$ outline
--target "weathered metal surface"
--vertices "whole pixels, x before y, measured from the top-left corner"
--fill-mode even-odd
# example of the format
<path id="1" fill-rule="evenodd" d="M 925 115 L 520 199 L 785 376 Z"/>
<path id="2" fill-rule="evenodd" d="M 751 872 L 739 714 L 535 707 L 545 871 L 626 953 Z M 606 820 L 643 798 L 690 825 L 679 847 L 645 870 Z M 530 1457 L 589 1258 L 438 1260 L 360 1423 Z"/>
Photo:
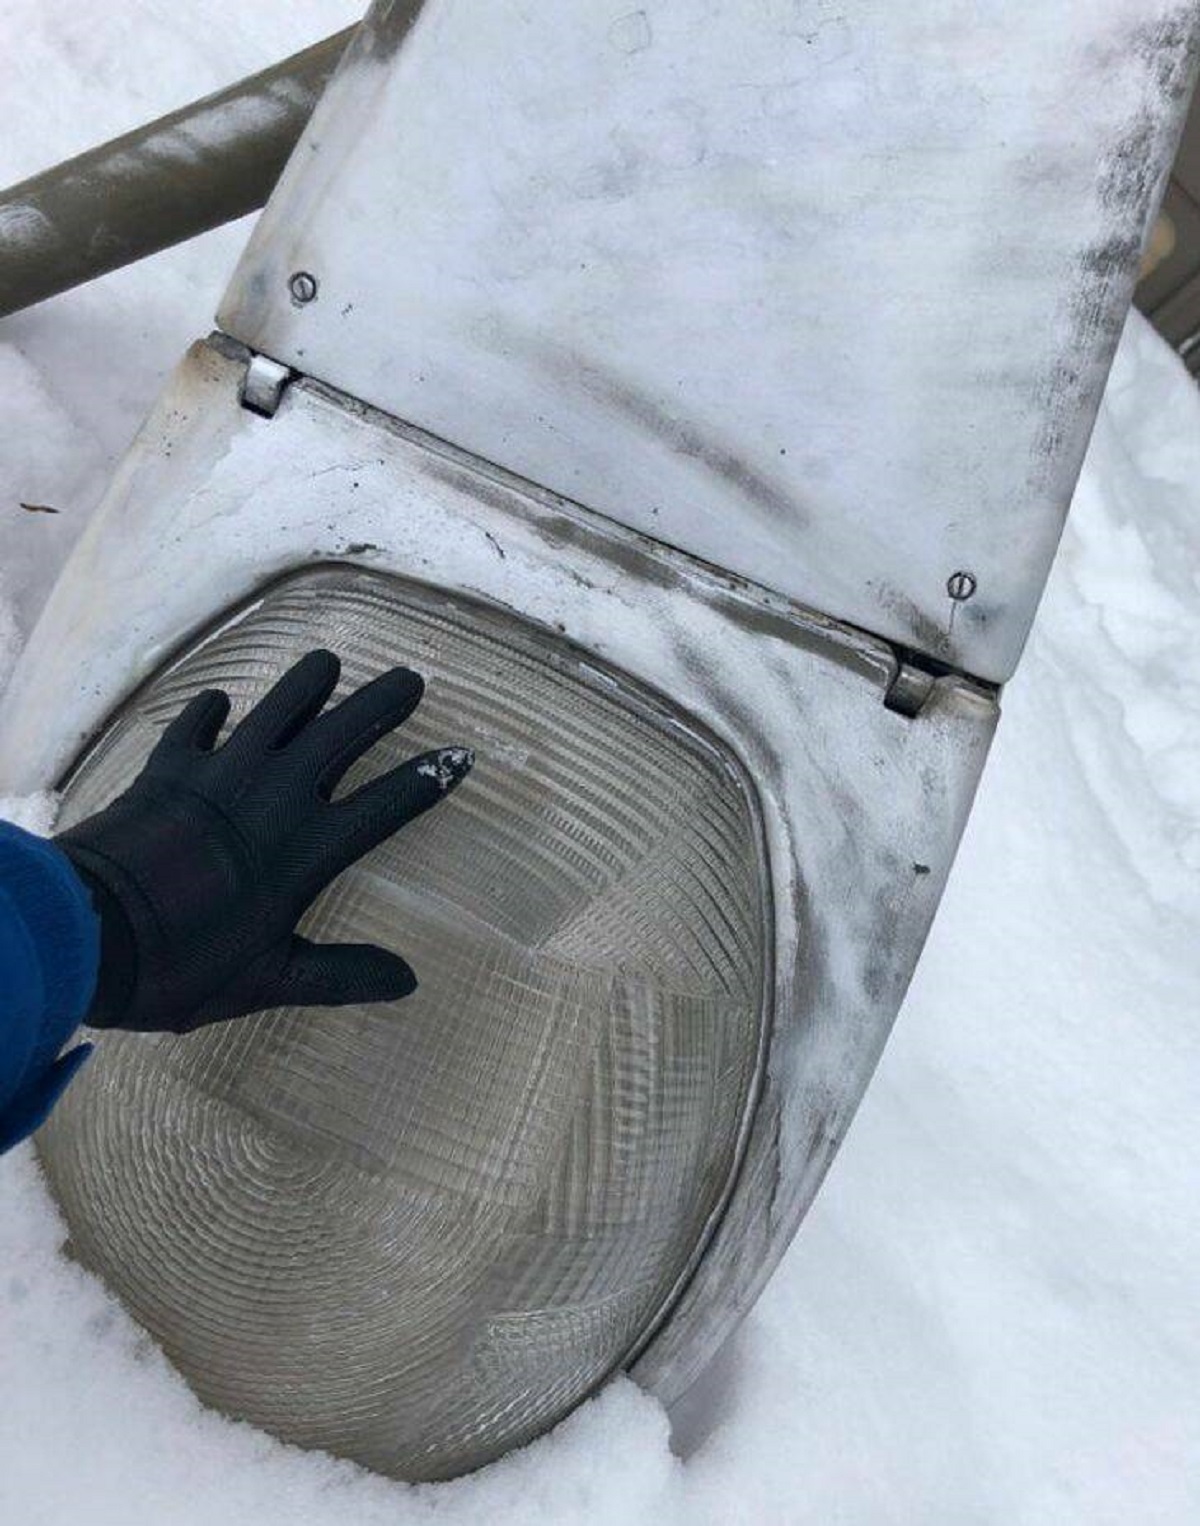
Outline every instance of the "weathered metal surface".
<path id="1" fill-rule="evenodd" d="M 271 420 L 239 405 L 245 360 L 200 344 L 182 365 L 131 450 L 54 591 L 0 707 L 0 794 L 42 788 L 59 777 L 114 709 L 180 642 L 279 574 L 314 561 L 349 560 L 506 606 L 664 694 L 740 757 L 758 792 L 769 858 L 774 921 L 773 1020 L 760 1103 L 748 1125 L 741 1174 L 695 1274 L 631 1370 L 668 1402 L 681 1393 L 744 1313 L 791 1238 L 853 1114 L 888 1034 L 943 888 L 996 719 L 995 700 L 959 678 L 938 679 L 915 720 L 885 706 L 898 666 L 889 647 L 695 561 L 302 380 L 288 385 Z"/>
<path id="2" fill-rule="evenodd" d="M 388 2 L 373 8 L 265 213 L 222 306 L 221 325 L 249 345 L 637 529 L 971 673 L 999 682 L 1015 667 L 1060 531 L 1131 290 L 1146 224 L 1168 166 L 1190 84 L 1199 15 L 1194 0 L 979 0 L 714 3 L 707 0 L 497 0 L 427 0 L 417 20 Z M 294 307 L 286 283 L 296 269 L 316 276 L 321 295 Z M 978 580 L 974 598 L 955 603 L 946 582 L 957 571 Z"/>
<path id="3" fill-rule="evenodd" d="M 251 77 L 0 192 L 0 318 L 250 212 L 264 205 L 354 30 L 349 28 Z"/>

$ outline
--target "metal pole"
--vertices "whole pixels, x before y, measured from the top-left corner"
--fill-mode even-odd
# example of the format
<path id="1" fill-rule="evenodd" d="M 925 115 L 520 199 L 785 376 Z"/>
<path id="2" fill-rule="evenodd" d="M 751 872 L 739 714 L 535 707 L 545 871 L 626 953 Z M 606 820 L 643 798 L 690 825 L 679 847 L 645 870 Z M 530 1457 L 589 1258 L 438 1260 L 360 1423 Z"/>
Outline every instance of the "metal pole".
<path id="1" fill-rule="evenodd" d="M 0 194 L 0 318 L 255 210 L 264 204 L 355 28 L 348 28 L 264 71 L 42 173 Z"/>

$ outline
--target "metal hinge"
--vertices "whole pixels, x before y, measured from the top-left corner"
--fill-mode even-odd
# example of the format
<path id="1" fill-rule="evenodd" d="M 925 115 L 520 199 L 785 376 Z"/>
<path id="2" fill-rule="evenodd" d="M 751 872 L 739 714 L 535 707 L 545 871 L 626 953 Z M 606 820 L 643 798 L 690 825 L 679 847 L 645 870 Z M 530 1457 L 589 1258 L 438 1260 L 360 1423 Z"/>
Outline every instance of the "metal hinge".
<path id="1" fill-rule="evenodd" d="M 277 411 L 283 392 L 294 375 L 290 368 L 263 355 L 255 354 L 249 360 L 241 386 L 239 395 L 242 406 L 265 417 L 272 418 Z"/>
<path id="2" fill-rule="evenodd" d="M 999 686 L 968 674 L 950 665 L 907 648 L 892 647 L 897 665 L 884 695 L 884 707 L 909 718 L 916 718 L 921 714 L 940 680 L 949 679 L 968 684 L 979 693 L 996 699 L 1000 691 Z"/>
<path id="3" fill-rule="evenodd" d="M 885 707 L 911 718 L 918 715 L 932 692 L 937 675 L 909 659 L 901 658 L 884 696 Z"/>

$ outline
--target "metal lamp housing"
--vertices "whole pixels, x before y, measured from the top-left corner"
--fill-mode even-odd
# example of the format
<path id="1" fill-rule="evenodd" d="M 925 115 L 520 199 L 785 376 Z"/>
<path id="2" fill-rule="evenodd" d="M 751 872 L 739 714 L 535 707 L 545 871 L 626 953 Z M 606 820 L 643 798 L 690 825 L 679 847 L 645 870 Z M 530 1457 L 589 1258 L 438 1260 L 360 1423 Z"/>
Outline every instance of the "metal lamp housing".
<path id="1" fill-rule="evenodd" d="M 761 827 L 767 913 L 762 1055 L 705 1221 L 695 1224 L 677 1283 L 611 1357 L 668 1402 L 684 1391 L 752 1301 L 801 1219 L 874 1068 L 938 901 L 996 720 L 994 696 L 957 676 L 937 680 L 917 722 L 885 704 L 899 665 L 890 647 L 727 576 L 307 382 L 292 383 L 269 420 L 242 406 L 246 358 L 224 342 L 194 346 L 149 419 L 53 594 L 5 699 L 3 737 L 40 737 L 38 756 L 6 740 L 0 762 L 6 787 L 27 788 L 71 769 L 125 712 L 137 712 L 181 651 L 219 645 L 222 628 L 247 600 L 267 602 L 278 580 L 337 562 L 506 612 L 551 658 L 562 646 L 658 696 L 680 723 L 714 739 L 750 782 Z M 191 1144 L 186 1130 L 164 1141 L 153 1090 L 124 1085 L 133 1040 L 104 1041 L 42 1147 L 77 1244 L 179 1360 L 196 1289 L 154 1302 L 136 1285 L 144 1270 L 120 1254 L 121 1222 L 90 1199 L 80 1161 L 106 1129 L 145 1129 L 144 1147 L 129 1153 L 128 1201 L 140 1200 L 136 1160 L 174 1152 L 185 1175 Z M 239 1415 L 409 1477 L 442 1476 L 488 1459 L 487 1447 L 437 1450 L 430 1474 L 397 1437 L 394 1451 L 310 1424 L 281 1424 L 269 1384 L 254 1403 L 242 1374 Z M 246 1155 L 207 1175 L 210 1232 L 218 1239 L 241 1224 Z M 245 1362 L 245 1347 L 214 1336 L 204 1358 L 183 1369 L 202 1395 L 223 1392 L 213 1368 Z M 282 661 L 267 642 L 255 661 L 260 684 Z M 343 1157 L 343 1142 L 328 1140 L 325 1164 Z M 438 1019 L 451 1031 L 465 1016 L 448 1009 Z M 268 1022 L 249 1046 L 273 1044 Z M 333 1305 L 362 1291 L 332 1287 Z M 110 1136 L 101 1153 L 119 1170 Z M 304 1370 L 294 1380 L 303 1411 Z M 393 936 L 404 947 L 404 916 Z"/>
<path id="2" fill-rule="evenodd" d="M 156 1335 L 203 1398 L 285 1436 L 411 1479 L 457 1474 L 540 1432 L 619 1367 L 670 1405 L 681 1397 L 753 1302 L 808 1208 L 878 1061 L 944 887 L 999 711 L 1053 553 L 1188 91 L 1197 30 L 1194 7 L 1109 0 L 1018 8 L 862 0 L 805 18 L 794 5 L 595 4 L 382 0 L 357 34 L 266 210 L 221 308 L 222 333 L 194 346 L 166 387 L 59 581 L 0 707 L 0 791 L 65 782 L 68 811 L 104 797 L 187 686 L 225 673 L 245 703 L 299 643 L 351 631 L 361 670 L 422 648 L 475 737 L 483 789 L 547 885 L 588 869 L 597 906 L 566 962 L 587 997 L 537 1006 L 560 921 L 531 919 L 506 944 L 512 1002 L 494 1004 L 505 895 L 487 901 L 468 835 L 447 828 L 442 931 L 458 994 L 383 1031 L 367 1014 L 308 1041 L 315 1014 L 272 1014 L 210 1054 L 105 1042 L 46 1134 L 42 1152 L 77 1248 Z M 543 1059 L 580 1032 L 577 1090 L 536 1092 L 527 1204 L 542 1204 L 572 1160 L 575 1186 L 554 1201 L 602 1206 L 605 1182 L 674 1226 L 661 1256 L 636 1232 L 605 1262 L 626 1220 L 576 1214 L 572 1255 L 531 1219 L 522 1256 L 499 1250 L 457 1314 L 407 1252 L 456 1192 L 452 1229 L 485 1209 L 496 1160 L 519 1134 L 511 1044 L 526 1028 Z M 406 924 L 431 940 L 399 861 L 366 866 L 313 910 L 313 935 L 363 918 L 403 949 Z M 621 1175 L 579 1119 L 591 1075 L 638 1077 L 611 1117 L 640 1119 Z M 540 725 L 563 742 L 538 814 L 516 738 Z M 154 1274 L 153 1236 L 170 1200 L 192 1261 Z M 423 1320 L 446 1337 L 426 1364 L 402 1313 L 421 1276 Z M 644 811 L 627 754 L 638 736 L 657 773 Z M 436 1070 L 438 1023 L 461 1062 L 459 1086 Z M 396 1173 L 424 1173 L 422 1200 L 405 1220 Z M 91 1158 L 107 1162 L 113 1212 L 97 1211 Z M 425 1055 L 433 1090 L 405 1089 L 404 1064 Z M 669 1182 L 664 1140 L 694 1141 Z M 433 1431 L 406 1399 L 428 1380 Z M 295 1249 L 263 1225 L 304 1223 Z M 326 1334 L 355 1309 L 340 1358 Z M 620 1002 L 659 983 L 669 1001 Z M 314 1234 L 338 1269 L 323 1283 Z M 707 1042 L 728 1017 L 729 1048 Z"/>

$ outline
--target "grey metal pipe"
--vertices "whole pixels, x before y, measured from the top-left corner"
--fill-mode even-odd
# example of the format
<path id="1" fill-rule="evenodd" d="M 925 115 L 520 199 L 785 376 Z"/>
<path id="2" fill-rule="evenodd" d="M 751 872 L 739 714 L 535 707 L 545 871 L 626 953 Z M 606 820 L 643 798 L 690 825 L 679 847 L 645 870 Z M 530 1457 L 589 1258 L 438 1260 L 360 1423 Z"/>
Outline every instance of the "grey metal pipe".
<path id="1" fill-rule="evenodd" d="M 350 27 L 264 71 L 46 171 L 0 193 L 0 317 L 13 312 L 255 210 L 264 204 L 356 27 Z"/>

